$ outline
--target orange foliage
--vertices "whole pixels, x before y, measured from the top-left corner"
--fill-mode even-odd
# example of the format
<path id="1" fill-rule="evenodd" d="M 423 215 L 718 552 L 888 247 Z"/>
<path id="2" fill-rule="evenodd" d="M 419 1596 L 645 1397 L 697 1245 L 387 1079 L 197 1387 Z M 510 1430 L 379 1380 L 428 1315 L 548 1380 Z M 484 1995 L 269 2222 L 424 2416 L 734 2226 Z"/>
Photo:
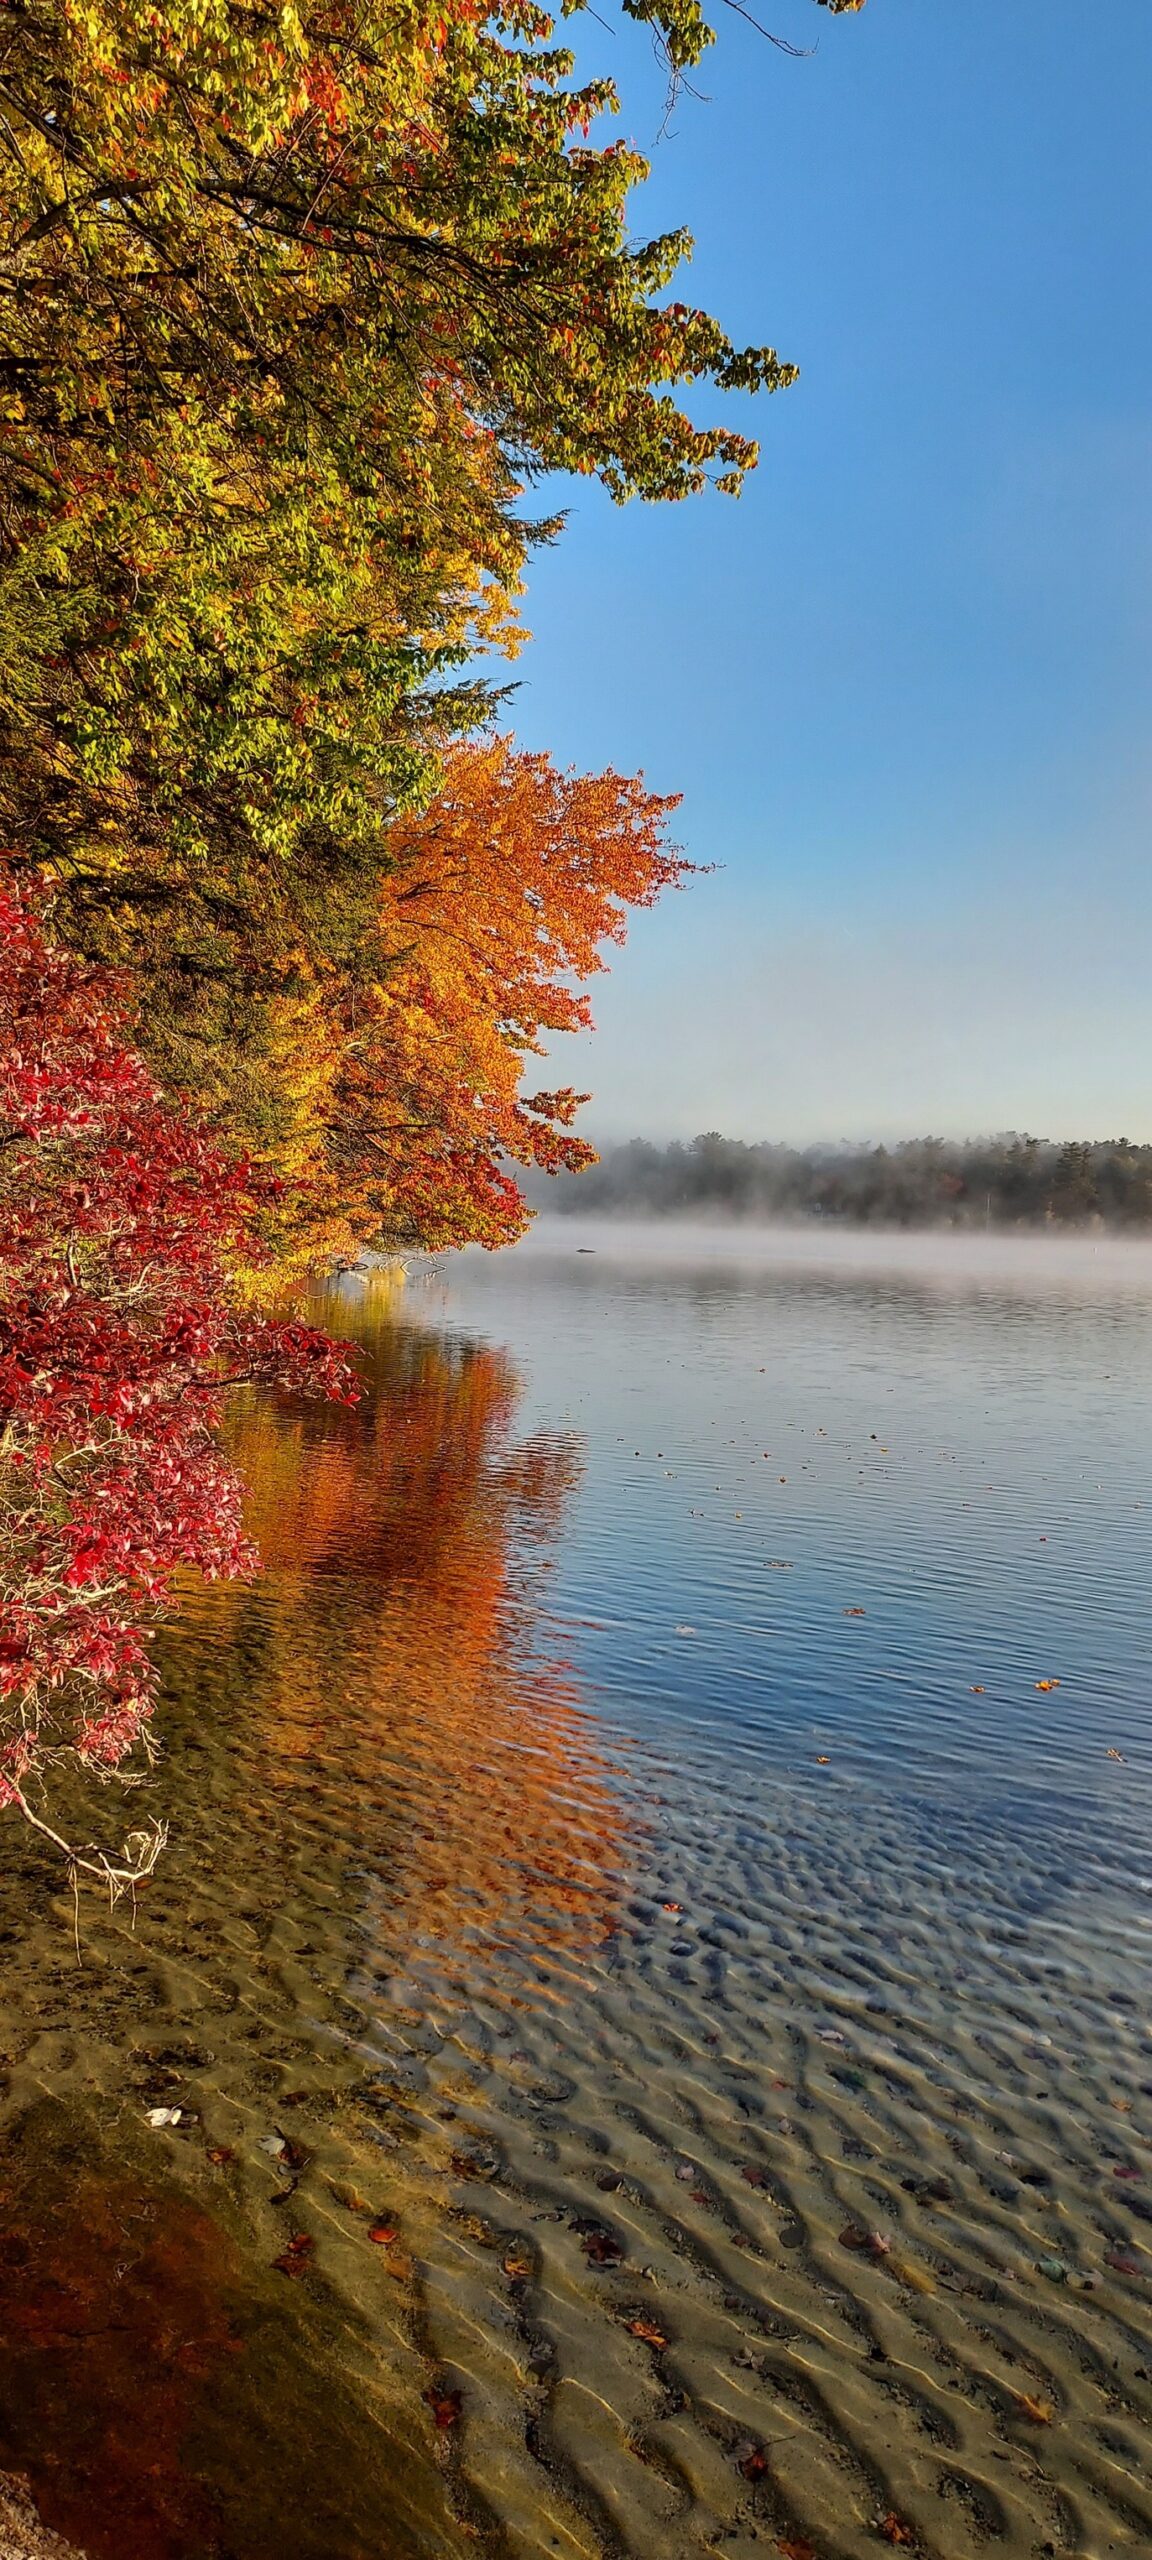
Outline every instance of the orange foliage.
<path id="1" fill-rule="evenodd" d="M 300 1156 L 290 1213 L 313 1255 L 354 1252 L 361 1244 L 437 1249 L 474 1241 L 493 1248 L 523 1232 L 528 1213 L 508 1164 L 570 1170 L 595 1159 L 593 1149 L 569 1132 L 582 1096 L 568 1088 L 522 1093 L 525 1064 L 555 1034 L 588 1028 L 591 1008 L 581 985 L 604 967 L 604 946 L 624 940 L 628 909 L 649 906 L 691 868 L 664 840 L 674 800 L 650 793 L 639 778 L 561 773 L 543 756 L 516 751 L 509 740 L 493 740 L 451 753 L 442 792 L 424 814 L 396 819 L 389 836 L 390 871 L 381 891 L 378 953 L 373 981 L 341 996 L 338 1020 L 321 998 L 307 1039 L 296 1022 L 298 1071 L 319 1125 L 316 1144 Z"/>

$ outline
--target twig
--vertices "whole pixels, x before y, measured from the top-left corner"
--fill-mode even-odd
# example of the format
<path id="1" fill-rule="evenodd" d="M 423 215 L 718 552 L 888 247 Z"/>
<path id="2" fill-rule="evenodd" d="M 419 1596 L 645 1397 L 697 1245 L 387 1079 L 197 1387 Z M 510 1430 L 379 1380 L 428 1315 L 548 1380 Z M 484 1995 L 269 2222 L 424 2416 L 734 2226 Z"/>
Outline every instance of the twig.
<path id="1" fill-rule="evenodd" d="M 742 4 L 742 0 L 724 0 L 724 4 L 745 19 L 761 37 L 777 49 L 794 59 L 811 58 L 818 48 L 814 46 L 806 48 L 798 46 L 768 30 Z"/>
<path id="2" fill-rule="evenodd" d="M 78 1963 L 82 1963 L 79 1926 L 79 1877 L 84 1873 L 107 1887 L 111 1912 L 126 1893 L 131 1895 L 134 1909 L 137 1886 L 152 1874 L 168 1838 L 168 1825 L 159 1820 L 130 1834 L 124 1843 L 124 1863 L 116 1864 L 101 1849 L 88 1854 L 74 1847 L 53 1826 L 35 1814 L 22 1790 L 14 1787 L 12 1799 L 30 1826 L 48 1839 L 65 1856 L 74 1900 L 74 1928 Z"/>

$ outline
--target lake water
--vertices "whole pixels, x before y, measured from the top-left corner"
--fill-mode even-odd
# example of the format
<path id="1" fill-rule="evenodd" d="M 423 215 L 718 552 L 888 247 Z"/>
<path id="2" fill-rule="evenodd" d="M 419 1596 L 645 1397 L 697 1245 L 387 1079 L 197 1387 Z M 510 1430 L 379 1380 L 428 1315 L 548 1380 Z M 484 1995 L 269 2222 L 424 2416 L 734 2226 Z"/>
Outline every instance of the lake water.
<path id="1" fill-rule="evenodd" d="M 354 1414 L 250 1401 L 234 1428 L 268 1571 L 253 1589 L 195 1592 L 165 1644 L 164 1756 L 147 1795 L 173 1836 L 135 1921 L 86 1908 L 77 1968 L 70 1906 L 39 1850 L 16 1839 L 0 1892 L 0 2040 L 8 2074 L 0 2148 L 0 2467 L 27 2470 L 46 2518 L 94 2560 L 374 2560 L 393 2553 L 782 2554 L 852 2560 L 898 2546 L 938 2559 L 1152 2552 L 1151 1628 L 1152 1254 L 1140 1247 L 588 1230 L 556 1220 L 514 1254 L 417 1268 L 403 1290 L 350 1284 L 325 1310 L 362 1339 L 374 1392 Z"/>

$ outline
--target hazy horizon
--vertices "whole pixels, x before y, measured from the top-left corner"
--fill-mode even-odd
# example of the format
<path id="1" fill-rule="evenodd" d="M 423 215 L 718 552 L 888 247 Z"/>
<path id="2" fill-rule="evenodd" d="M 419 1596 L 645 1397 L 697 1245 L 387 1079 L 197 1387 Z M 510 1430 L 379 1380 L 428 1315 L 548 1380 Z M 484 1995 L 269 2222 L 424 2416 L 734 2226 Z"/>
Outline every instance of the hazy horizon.
<path id="1" fill-rule="evenodd" d="M 1152 1145 L 1152 1126 L 1141 1136 L 1132 1114 L 1131 1125 L 1117 1121 L 1116 1127 L 1054 1128 L 1029 1127 L 1006 1122 L 949 1129 L 927 1124 L 831 1131 L 805 1136 L 767 1127 L 734 1128 L 700 1120 L 689 1125 L 662 1129 L 621 1124 L 615 1128 L 608 1126 L 589 1108 L 579 1121 L 580 1135 L 601 1152 L 617 1150 L 636 1143 L 661 1148 L 690 1144 L 709 1135 L 752 1147 L 778 1148 L 806 1154 L 882 1147 L 891 1151 L 903 1146 L 939 1141 L 955 1148 L 1035 1139 L 1044 1148 L 1074 1143 L 1107 1146 L 1125 1142 L 1137 1147 Z"/>

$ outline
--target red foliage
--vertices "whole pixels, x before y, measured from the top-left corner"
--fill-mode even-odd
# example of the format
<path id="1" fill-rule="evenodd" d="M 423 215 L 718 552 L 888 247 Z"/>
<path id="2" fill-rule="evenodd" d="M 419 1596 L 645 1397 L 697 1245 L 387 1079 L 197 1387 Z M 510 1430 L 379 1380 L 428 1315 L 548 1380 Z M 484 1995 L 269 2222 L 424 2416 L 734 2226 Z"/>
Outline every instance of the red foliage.
<path id="1" fill-rule="evenodd" d="M 122 1034 L 114 982 L 50 945 L 36 907 L 0 880 L 0 1775 L 0 1806 L 17 1804 L 35 1821 L 28 1790 L 63 1752 L 97 1775 L 111 1773 L 146 1734 L 155 1684 L 147 1633 L 171 1601 L 175 1572 L 190 1565 L 209 1578 L 249 1573 L 257 1559 L 242 1530 L 240 1483 L 216 1444 L 223 1386 L 249 1379 L 350 1402 L 358 1392 L 345 1353 L 315 1329 L 244 1313 L 229 1284 L 230 1267 L 257 1259 L 252 1220 L 263 1202 L 245 1166 L 229 1161 L 192 1117 L 163 1099 Z"/>

